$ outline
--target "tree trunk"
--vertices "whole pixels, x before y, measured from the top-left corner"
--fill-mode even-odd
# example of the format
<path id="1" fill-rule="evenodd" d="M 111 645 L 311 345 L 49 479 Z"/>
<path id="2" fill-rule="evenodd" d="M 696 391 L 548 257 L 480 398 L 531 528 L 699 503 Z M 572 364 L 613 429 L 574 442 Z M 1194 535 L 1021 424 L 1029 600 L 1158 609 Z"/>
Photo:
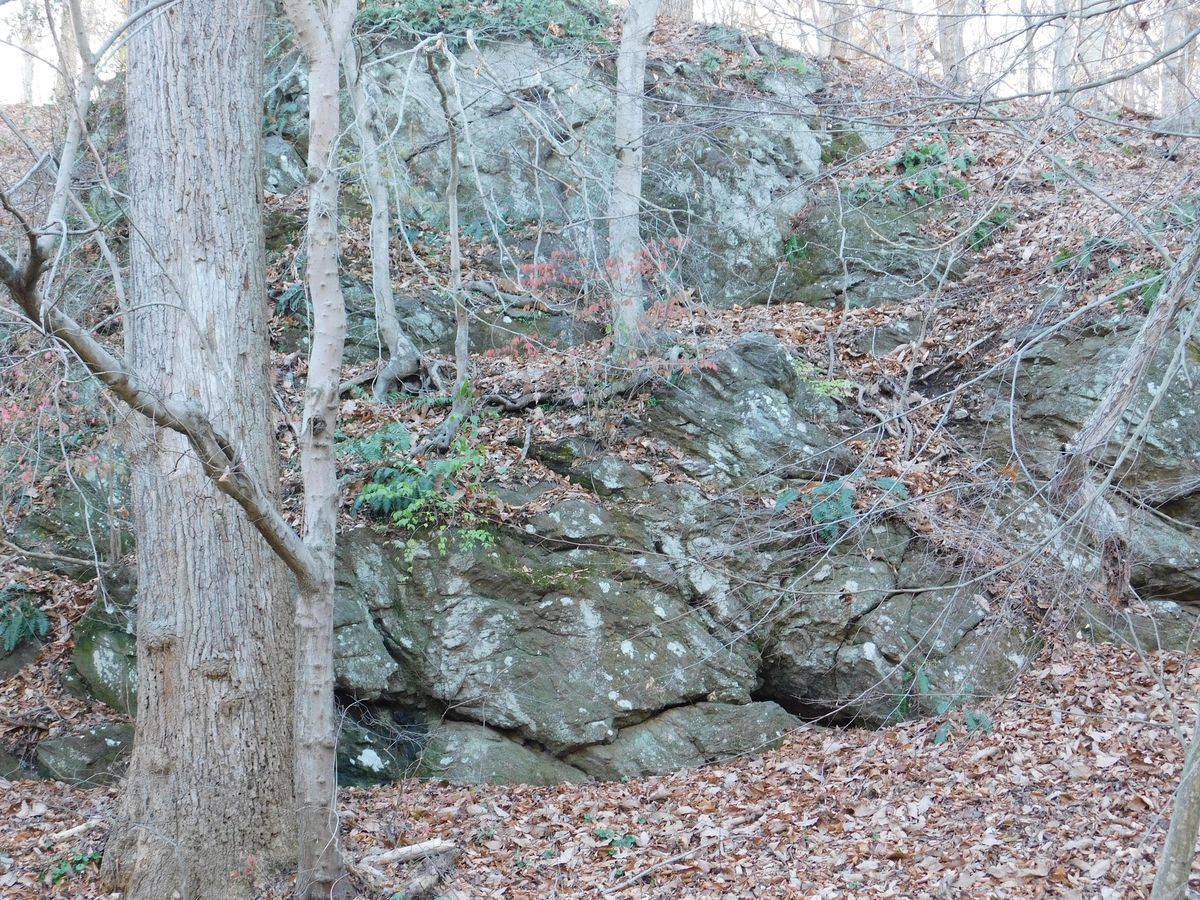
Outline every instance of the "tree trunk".
<path id="1" fill-rule="evenodd" d="M 669 21 L 680 23 L 691 23 L 694 19 L 694 0 L 662 0 L 662 17 Z"/>
<path id="2" fill-rule="evenodd" d="M 821 31 L 828 39 L 828 56 L 841 62 L 853 61 L 858 52 L 852 43 L 854 24 L 858 15 L 858 6 L 848 0 L 841 2 L 834 0 L 818 0 L 821 13 L 819 20 Z"/>
<path id="3" fill-rule="evenodd" d="M 334 445 L 340 378 L 346 327 L 346 311 L 339 278 L 338 194 L 340 185 L 334 151 L 340 130 L 339 111 L 340 67 L 356 8 L 355 0 L 336 0 L 328 7 L 311 0 L 285 0 L 285 6 L 307 60 L 309 93 L 309 194 L 306 279 L 313 311 L 311 343 L 300 446 L 304 488 L 304 540 L 316 563 L 313 579 L 301 584 L 296 611 L 296 756 L 295 783 L 299 837 L 297 896 L 305 900 L 340 896 L 347 888 L 342 875 L 336 811 L 336 724 L 333 691 L 334 572 L 339 492 Z"/>
<path id="4" fill-rule="evenodd" d="M 1197 835 L 1200 830 L 1200 726 L 1193 735 L 1173 803 L 1173 808 L 1167 836 L 1152 889 L 1151 900 L 1180 900 L 1188 896 L 1188 883 L 1196 851 Z"/>
<path id="5" fill-rule="evenodd" d="M 627 360 L 644 343 L 643 326 L 646 291 L 641 271 L 643 252 L 640 234 L 640 208 L 642 196 L 643 122 L 645 72 L 649 41 L 654 28 L 659 0 L 631 0 L 623 19 L 617 62 L 617 79 L 615 107 L 615 150 L 617 159 L 609 208 L 609 251 L 608 266 L 612 291 L 613 351 L 616 360 Z"/>
<path id="6" fill-rule="evenodd" d="M 1195 228 L 1165 279 L 1162 287 L 1128 352 L 1094 410 L 1069 443 L 1050 486 L 1051 496 L 1089 531 L 1101 552 L 1101 566 L 1111 603 L 1120 604 L 1127 592 L 1130 572 L 1129 544 L 1122 521 L 1091 477 L 1090 468 L 1119 429 L 1126 413 L 1139 391 L 1155 354 L 1166 338 L 1173 323 L 1192 297 L 1192 287 L 1200 261 L 1200 228 Z"/>
<path id="7" fill-rule="evenodd" d="M 1054 25 L 1056 34 L 1053 49 L 1052 89 L 1057 92 L 1068 92 L 1072 84 L 1075 53 L 1075 37 L 1074 18 L 1070 1 L 1060 0 L 1057 10 L 1059 16 Z"/>
<path id="8" fill-rule="evenodd" d="M 354 114 L 361 158 L 360 168 L 363 182 L 371 207 L 371 241 L 372 285 L 375 302 L 376 322 L 388 354 L 388 359 L 377 374 L 374 385 L 374 397 L 380 401 L 404 379 L 418 372 L 421 364 L 420 353 L 402 327 L 397 312 L 391 279 L 390 258 L 390 200 L 380 163 L 380 148 L 372 120 L 371 109 L 361 79 L 361 64 L 351 46 L 348 50 L 346 69 L 349 95 Z"/>
<path id="9" fill-rule="evenodd" d="M 431 437 L 423 449 L 448 449 L 473 407 L 473 393 L 470 370 L 469 339 L 469 318 L 462 287 L 462 263 L 458 200 L 461 165 L 459 157 L 459 128 L 458 121 L 432 51 L 426 55 L 427 70 L 437 90 L 447 130 L 449 165 L 446 194 L 447 198 L 447 224 L 450 264 L 448 290 L 451 295 L 455 316 L 455 380 L 453 389 L 451 410 L 446 419 Z"/>
<path id="10" fill-rule="evenodd" d="M 258 531 L 206 473 L 183 435 L 143 423 L 133 454 L 133 497 L 138 539 L 138 707 L 134 750 L 121 808 L 103 859 L 106 878 L 133 899 L 249 897 L 252 880 L 235 871 L 272 871 L 290 862 L 294 846 L 292 767 L 293 639 L 291 600 L 287 572 Z M 173 6 L 139 24 L 130 37 L 128 84 L 129 151 L 132 204 L 132 269 L 135 300 L 129 322 L 134 369 L 143 386 L 162 399 L 197 406 L 226 434 L 239 434 L 241 467 L 264 486 L 277 483 L 267 389 L 268 362 L 260 183 L 262 15 L 252 0 L 212 0 Z"/>
<path id="11" fill-rule="evenodd" d="M 1198 51 L 1196 40 L 1164 60 L 1160 68 L 1160 117 L 1165 119 L 1179 115 L 1195 98 L 1192 85 Z M 1165 50 L 1179 42 L 1182 36 L 1192 31 L 1200 20 L 1200 11 L 1188 4 L 1173 4 L 1164 16 L 1163 50 Z"/>
<path id="12" fill-rule="evenodd" d="M 946 83 L 954 84 L 962 79 L 961 67 L 965 58 L 964 33 L 966 0 L 944 0 L 937 19 L 940 63 Z"/>

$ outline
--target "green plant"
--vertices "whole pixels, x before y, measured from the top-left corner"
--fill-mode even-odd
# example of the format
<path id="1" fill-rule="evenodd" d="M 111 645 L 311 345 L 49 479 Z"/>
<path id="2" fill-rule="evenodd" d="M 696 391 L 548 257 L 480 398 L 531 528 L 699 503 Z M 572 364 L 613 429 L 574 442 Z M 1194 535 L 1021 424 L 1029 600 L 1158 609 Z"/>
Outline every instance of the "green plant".
<path id="1" fill-rule="evenodd" d="M 22 641 L 43 638 L 48 634 L 50 626 L 49 620 L 45 613 L 35 605 L 26 586 L 13 582 L 0 591 L 0 646 L 5 654 L 10 654 Z"/>
<path id="2" fill-rule="evenodd" d="M 593 833 L 599 839 L 608 843 L 610 856 L 615 855 L 619 850 L 632 848 L 636 843 L 636 836 L 629 834 L 622 835 L 608 828 L 598 828 Z"/>
<path id="3" fill-rule="evenodd" d="M 968 149 L 957 153 L 951 149 L 955 142 L 944 129 L 939 136 L 905 148 L 889 162 L 889 167 L 897 177 L 887 185 L 865 175 L 852 182 L 850 196 L 856 202 L 878 201 L 892 203 L 915 202 L 922 205 L 953 195 L 965 198 L 969 196 L 969 187 L 962 177 L 976 160 L 975 154 Z"/>
<path id="4" fill-rule="evenodd" d="M 829 379 L 821 377 L 821 373 L 815 366 L 803 359 L 793 358 L 792 362 L 794 371 L 805 386 L 818 395 L 835 400 L 842 400 L 853 392 L 857 385 L 852 380 L 844 379 Z"/>
<path id="5" fill-rule="evenodd" d="M 985 248 L 995 241 L 997 233 L 1010 229 L 1015 219 L 1011 210 L 1006 207 L 996 207 L 973 228 L 967 239 L 970 248 L 977 251 Z"/>
<path id="6" fill-rule="evenodd" d="M 306 291 L 304 283 L 297 283 L 283 290 L 276 301 L 275 314 L 279 316 L 288 315 L 303 319 L 307 314 Z"/>
<path id="7" fill-rule="evenodd" d="M 1123 287 L 1127 288 L 1129 292 L 1139 296 L 1147 312 L 1160 295 L 1165 281 L 1165 274 L 1160 267 L 1153 266 L 1142 266 L 1128 274 L 1123 282 Z M 1123 302 L 1119 300 L 1119 308 L 1123 309 Z"/>
<path id="8" fill-rule="evenodd" d="M 80 851 L 69 856 L 60 858 L 51 863 L 44 871 L 43 879 L 48 879 L 52 885 L 56 885 L 61 881 L 73 875 L 83 873 L 92 865 L 99 862 L 102 858 L 100 853 L 95 851 Z"/>
<path id="9" fill-rule="evenodd" d="M 599 44 L 604 42 L 603 31 L 610 19 L 607 6 L 597 0 L 482 0 L 478 2 L 449 3 L 444 0 L 368 0 L 355 21 L 360 29 L 397 32 L 419 35 L 445 34 L 453 50 L 464 44 L 468 31 L 491 38 L 531 38 L 548 47 L 570 44 Z"/>
<path id="10" fill-rule="evenodd" d="M 405 453 L 411 449 L 411 436 L 404 424 L 396 422 L 382 426 L 363 438 L 347 439 L 339 442 L 338 452 L 352 454 L 365 463 L 380 463 L 399 453 Z"/>
<path id="11" fill-rule="evenodd" d="M 376 518 L 389 520 L 394 526 L 410 532 L 432 533 L 439 552 L 446 553 L 453 526 L 459 526 L 453 533 L 466 546 L 490 546 L 495 538 L 463 504 L 467 492 L 476 486 L 486 460 L 486 453 L 470 441 L 467 435 L 459 434 L 445 455 L 421 464 L 406 460 L 378 466 L 360 490 L 351 508 L 352 515 L 364 510 Z M 385 435 L 376 443 L 373 438 L 360 441 L 355 449 L 360 457 L 372 462 L 382 461 L 398 450 L 408 450 L 408 432 L 392 431 L 393 443 Z M 410 538 L 403 544 L 410 563 L 422 543 Z M 465 486 L 460 489 L 459 481 L 465 481 Z"/>
<path id="12" fill-rule="evenodd" d="M 722 57 L 710 49 L 705 49 L 700 56 L 699 64 L 703 71 L 709 74 L 713 74 L 720 68 L 722 61 Z"/>
<path id="13" fill-rule="evenodd" d="M 1118 239 L 1093 235 L 1084 239 L 1078 248 L 1067 246 L 1061 247 L 1053 258 L 1052 263 L 1055 270 L 1060 271 L 1070 268 L 1080 270 L 1089 270 L 1100 254 L 1108 254 L 1125 249 L 1126 244 Z"/>
<path id="14" fill-rule="evenodd" d="M 788 265 L 793 266 L 800 261 L 808 258 L 808 250 L 807 243 L 798 235 L 794 233 L 787 237 L 784 243 L 784 256 Z"/>
<path id="15" fill-rule="evenodd" d="M 776 60 L 772 60 L 771 64 L 777 68 L 787 70 L 799 75 L 803 75 L 808 74 L 811 70 L 807 60 L 800 57 L 785 57 Z"/>

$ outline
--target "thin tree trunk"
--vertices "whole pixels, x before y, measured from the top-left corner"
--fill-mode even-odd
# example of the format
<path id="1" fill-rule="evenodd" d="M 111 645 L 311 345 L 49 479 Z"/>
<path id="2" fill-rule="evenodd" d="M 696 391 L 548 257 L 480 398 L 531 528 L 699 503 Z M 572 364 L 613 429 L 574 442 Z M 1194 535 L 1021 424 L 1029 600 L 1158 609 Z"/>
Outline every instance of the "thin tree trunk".
<path id="1" fill-rule="evenodd" d="M 35 0 L 21 0 L 21 9 L 18 15 L 19 44 L 22 51 L 21 58 L 22 102 L 27 105 L 33 105 L 34 55 L 40 30 L 40 12 Z"/>
<path id="2" fill-rule="evenodd" d="M 640 233 L 640 210 L 642 195 L 644 92 L 646 62 L 650 38 L 654 28 L 659 0 L 631 0 L 622 21 L 622 30 L 617 59 L 617 79 L 614 117 L 616 164 L 608 213 L 609 227 L 609 253 L 608 265 L 612 294 L 613 354 L 616 360 L 625 362 L 644 345 L 643 325 L 646 290 L 642 275 L 643 249 Z"/>
<path id="3" fill-rule="evenodd" d="M 1028 0 L 1021 0 L 1020 6 L 1023 24 L 1026 32 L 1026 40 L 1023 50 L 1025 61 L 1025 91 L 1031 95 L 1037 90 L 1036 76 L 1038 69 L 1037 53 L 1035 49 L 1035 42 L 1037 30 L 1034 26 L 1034 17 Z"/>
<path id="4" fill-rule="evenodd" d="M 418 372 L 421 364 L 420 353 L 401 325 L 397 312 L 391 278 L 390 257 L 390 200 L 380 163 L 380 146 L 373 126 L 371 112 L 361 78 L 361 65 L 352 45 L 347 47 L 347 64 L 345 68 L 360 150 L 360 171 L 371 209 L 371 245 L 372 281 L 377 325 L 389 357 L 375 378 L 374 397 L 382 402 L 388 393 L 404 379 Z"/>
<path id="5" fill-rule="evenodd" d="M 314 0 L 285 0 L 284 6 L 295 29 L 308 65 L 309 119 L 309 182 L 306 279 L 313 311 L 310 354 L 300 444 L 304 491 L 304 541 L 316 563 L 312 582 L 301 582 L 296 611 L 296 752 L 295 785 L 299 834 L 297 896 L 305 900 L 338 896 L 347 889 L 343 880 L 336 814 L 336 724 L 333 693 L 334 572 L 339 492 L 334 445 L 340 377 L 346 330 L 346 312 L 339 276 L 338 194 L 340 185 L 334 157 L 339 128 L 340 67 L 356 8 L 355 0 L 336 0 L 326 15 Z"/>
<path id="6" fill-rule="evenodd" d="M 1196 851 L 1197 835 L 1200 830 L 1200 727 L 1197 727 L 1186 755 L 1182 774 L 1174 797 L 1172 814 L 1167 836 L 1152 889 L 1151 900 L 1180 900 L 1188 896 L 1188 883 Z"/>
<path id="7" fill-rule="evenodd" d="M 464 300 L 462 286 L 458 198 L 461 164 L 459 157 L 459 128 L 457 118 L 452 109 L 449 96 L 440 74 L 432 50 L 426 56 L 427 70 L 437 90 L 448 133 L 449 173 L 447 188 L 448 239 L 450 254 L 450 268 L 448 289 L 452 297 L 456 322 L 455 345 L 455 364 L 456 374 L 450 414 L 422 449 L 445 449 L 449 447 L 464 420 L 469 416 L 473 406 L 473 392 L 471 378 L 469 348 L 469 315 Z"/>
<path id="8" fill-rule="evenodd" d="M 1073 74 L 1074 44 L 1073 14 L 1070 3 L 1065 0 L 1060 0 L 1058 11 L 1060 18 L 1055 21 L 1056 34 L 1053 50 L 1052 87 L 1054 91 L 1067 91 L 1071 88 Z"/>
<path id="9" fill-rule="evenodd" d="M 1160 70 L 1160 117 L 1165 118 L 1179 115 L 1194 98 L 1192 82 L 1198 50 L 1195 40 L 1188 45 L 1164 60 Z M 1189 33 L 1200 21 L 1200 12 L 1191 4 L 1175 0 L 1164 16 L 1164 29 L 1163 46 L 1164 50 L 1175 44 L 1181 35 Z"/>
<path id="10" fill-rule="evenodd" d="M 937 19 L 940 62 L 945 80 L 952 84 L 963 79 L 960 69 L 965 57 L 964 34 L 965 24 L 964 20 L 966 5 L 965 0 L 944 0 Z"/>
<path id="11" fill-rule="evenodd" d="M 821 26 L 824 33 L 828 38 L 830 57 L 841 62 L 850 62 L 858 53 L 852 42 L 854 24 L 858 13 L 858 6 L 850 0 L 818 0 L 822 11 Z"/>
<path id="12" fill-rule="evenodd" d="M 55 34 L 59 59 L 59 68 L 53 98 L 55 109 L 74 109 L 76 105 L 77 89 L 77 79 L 80 47 L 77 42 L 77 33 L 84 28 L 78 0 L 63 0 Z"/>
<path id="13" fill-rule="evenodd" d="M 662 0 L 662 17 L 666 20 L 679 23 L 691 23 L 694 19 L 694 0 Z"/>
<path id="14" fill-rule="evenodd" d="M 294 849 L 292 771 L 292 610 L 287 573 L 262 536 L 206 472 L 204 462 L 182 434 L 142 423 L 133 453 L 133 501 L 138 537 L 138 706 L 134 750 L 122 802 L 104 858 L 105 878 L 134 900 L 162 900 L 173 895 L 220 900 L 250 896 L 250 882 L 234 870 L 276 871 L 289 863 Z M 267 486 L 277 482 L 267 402 L 267 346 L 260 169 L 262 25 L 258 4 L 247 0 L 214 0 L 182 4 L 142 22 L 130 38 L 128 101 L 132 220 L 132 268 L 136 299 L 129 320 L 135 377 L 156 398 L 202 410 L 221 431 L 242 436 L 238 462 L 246 475 Z"/>

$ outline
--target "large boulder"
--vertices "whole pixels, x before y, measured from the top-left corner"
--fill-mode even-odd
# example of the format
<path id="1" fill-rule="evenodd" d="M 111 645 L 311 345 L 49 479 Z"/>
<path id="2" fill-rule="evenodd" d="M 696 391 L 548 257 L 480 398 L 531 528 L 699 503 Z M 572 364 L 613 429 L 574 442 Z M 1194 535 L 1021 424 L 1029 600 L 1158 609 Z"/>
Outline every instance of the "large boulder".
<path id="1" fill-rule="evenodd" d="M 794 709 L 828 720 L 880 724 L 921 712 L 940 712 L 972 699 L 1005 691 L 1041 647 L 1031 628 L 1020 620 L 998 617 L 986 592 L 966 587 L 971 569 L 960 560 L 943 558 L 925 539 L 911 539 L 893 525 L 864 530 L 854 550 L 836 550 L 808 564 L 777 595 L 759 595 L 771 605 L 759 615 L 774 623 L 765 642 L 762 696 L 771 696 Z"/>
<path id="2" fill-rule="evenodd" d="M 930 209 L 879 201 L 859 203 L 844 197 L 821 197 L 803 212 L 802 221 L 789 238 L 789 251 L 777 285 L 777 299 L 826 306 L 873 306 L 904 301 L 929 291 L 943 281 L 960 279 L 965 272 L 964 258 L 955 245 L 929 237 L 932 215 Z"/>
<path id="3" fill-rule="evenodd" d="M 484 726 L 461 722 L 445 722 L 434 728 L 417 772 L 422 776 L 443 779 L 452 783 L 479 783 L 548 785 L 585 782 L 589 778 L 584 772 L 544 752 L 526 746 Z"/>
<path id="4" fill-rule="evenodd" d="M 772 702 L 759 702 L 742 705 L 704 702 L 668 710 L 649 720 L 622 730 L 613 743 L 593 745 L 568 756 L 567 761 L 601 780 L 618 780 L 672 772 L 734 757 L 763 752 L 777 746 L 788 731 L 797 727 L 800 721 Z"/>
<path id="5" fill-rule="evenodd" d="M 1147 598 L 1200 603 L 1200 478 L 1195 465 L 1200 456 L 1200 400 L 1183 370 L 1165 381 L 1178 340 L 1175 335 L 1156 350 L 1149 372 L 1132 405 L 1099 460 L 1104 470 L 1116 465 L 1112 502 L 1130 523 L 1134 586 Z M 977 414 L 956 426 L 963 442 L 1002 466 L 1020 464 L 1038 479 L 1049 479 L 1056 469 L 1062 449 L 1092 413 L 1127 353 L 1137 329 L 1137 322 L 1112 326 L 1101 325 L 1074 331 L 1064 329 L 1024 352 L 1016 365 L 986 387 L 986 398 Z M 1121 453 L 1124 445 L 1150 413 L 1143 438 L 1133 452 Z M 1052 514 L 1037 529 L 1047 537 L 1063 530 Z M 1185 364 L 1194 366 L 1200 357 L 1192 344 L 1185 353 Z M 1022 515 L 1030 526 L 1036 504 L 1030 502 Z"/>
<path id="6" fill-rule="evenodd" d="M 621 543 L 619 520 L 604 516 L 601 508 L 566 504 L 546 512 L 533 533 L 549 548 L 504 535 L 487 547 L 452 541 L 444 553 L 424 548 L 411 560 L 397 550 L 385 562 L 397 576 L 390 607 L 379 613 L 378 624 L 412 688 L 463 718 L 516 733 L 557 753 L 613 738 L 622 723 L 646 717 L 663 708 L 705 697 L 747 700 L 756 680 L 753 668 L 739 649 L 726 647 L 709 617 L 641 572 L 647 561 L 643 549 Z M 357 536 L 345 543 L 345 554 L 355 554 Z"/>
<path id="7" fill-rule="evenodd" d="M 116 783 L 123 774 L 127 766 L 133 738 L 133 726 L 122 723 L 90 727 L 81 732 L 47 737 L 38 743 L 36 753 L 36 766 L 39 773 L 46 777 L 72 785 L 95 786 Z"/>
<path id="8" fill-rule="evenodd" d="M 98 597 L 75 626 L 72 656 L 73 671 L 68 679 L 68 686 L 127 715 L 133 715 L 136 709 L 137 677 L 135 587 L 135 572 L 130 568 L 122 568 L 105 574 L 99 583 Z"/>
<path id="9" fill-rule="evenodd" d="M 803 377 L 800 364 L 782 349 L 774 337 L 747 333 L 732 346 L 700 361 L 692 373 L 654 389 L 659 404 L 648 411 L 649 429 L 684 450 L 690 456 L 685 466 L 693 476 L 740 482 L 762 476 L 777 478 L 821 477 L 846 471 L 852 463 L 836 429 L 837 405 Z"/>
<path id="10" fill-rule="evenodd" d="M 350 528 L 339 537 L 335 629 L 335 678 L 346 712 L 338 760 L 343 783 L 393 779 L 420 761 L 420 772 L 453 780 L 555 781 L 628 777 L 697 765 L 771 745 L 801 714 L 877 723 L 1005 689 L 1033 646 L 1022 619 L 981 588 L 956 588 L 978 572 L 902 524 L 904 494 L 891 488 L 868 508 L 850 504 L 842 523 L 816 522 L 813 483 L 879 492 L 879 483 L 857 482 L 834 402 L 806 381 L 806 374 L 772 338 L 749 334 L 654 390 L 637 427 L 683 471 L 704 477 L 704 487 L 621 459 L 592 439 L 578 436 L 531 447 L 531 453 L 588 490 L 564 495 L 550 484 L 496 486 L 510 512 L 509 523 L 485 533 L 441 529 L 405 542 L 371 527 Z M 110 685 L 105 702 L 118 703 L 133 693 L 128 674 L 109 678 L 113 658 L 131 664 L 128 621 L 98 606 L 85 617 L 77 665 L 87 685 Z"/>
<path id="11" fill-rule="evenodd" d="M 88 460 L 74 460 L 72 464 L 73 478 L 60 484 L 19 520 L 11 534 L 12 543 L 40 555 L 24 558 L 28 565 L 82 579 L 94 577 L 114 545 L 124 554 L 133 548 L 133 536 L 125 518 L 128 500 L 129 469 L 120 446 L 110 442 L 102 442 L 93 447 Z M 85 381 L 88 391 L 100 390 L 93 382 Z"/>
<path id="12" fill-rule="evenodd" d="M 693 63 L 653 58 L 647 70 L 645 193 L 648 204 L 642 234 L 685 285 L 694 288 L 704 300 L 719 306 L 767 300 L 777 279 L 790 218 L 804 207 L 821 158 L 812 97 L 821 87 L 820 73 L 774 46 L 761 41 L 756 85 L 737 80 L 727 86 Z M 596 269 L 604 265 L 603 223 L 613 168 L 613 73 L 610 61 L 576 50 L 546 50 L 526 41 L 497 41 L 461 51 L 456 77 L 456 96 L 468 138 L 461 191 L 461 222 L 482 236 L 503 238 L 514 225 L 537 222 L 540 234 L 571 226 L 564 240 L 545 240 L 543 248 L 568 248 Z M 396 156 L 407 163 L 401 187 L 401 216 L 407 221 L 444 221 L 448 142 L 437 89 L 422 65 L 411 66 L 412 48 L 386 43 L 368 64 L 364 83 L 383 111 Z"/>

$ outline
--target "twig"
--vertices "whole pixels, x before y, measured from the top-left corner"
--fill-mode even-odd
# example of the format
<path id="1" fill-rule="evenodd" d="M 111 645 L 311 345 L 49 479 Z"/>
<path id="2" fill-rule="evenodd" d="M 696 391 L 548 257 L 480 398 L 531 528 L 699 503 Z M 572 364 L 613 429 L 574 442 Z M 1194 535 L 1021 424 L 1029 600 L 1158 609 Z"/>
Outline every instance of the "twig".
<path id="1" fill-rule="evenodd" d="M 612 895 L 631 886 L 643 878 L 666 866 L 714 846 L 713 841 L 682 852 L 629 875 L 624 878 L 604 891 L 602 896 Z"/>
<path id="2" fill-rule="evenodd" d="M 106 568 L 111 564 L 98 561 L 50 553 L 29 550 L 22 548 L 6 539 L 0 538 L 0 546 L 9 551 L 24 557 L 91 567 Z"/>

